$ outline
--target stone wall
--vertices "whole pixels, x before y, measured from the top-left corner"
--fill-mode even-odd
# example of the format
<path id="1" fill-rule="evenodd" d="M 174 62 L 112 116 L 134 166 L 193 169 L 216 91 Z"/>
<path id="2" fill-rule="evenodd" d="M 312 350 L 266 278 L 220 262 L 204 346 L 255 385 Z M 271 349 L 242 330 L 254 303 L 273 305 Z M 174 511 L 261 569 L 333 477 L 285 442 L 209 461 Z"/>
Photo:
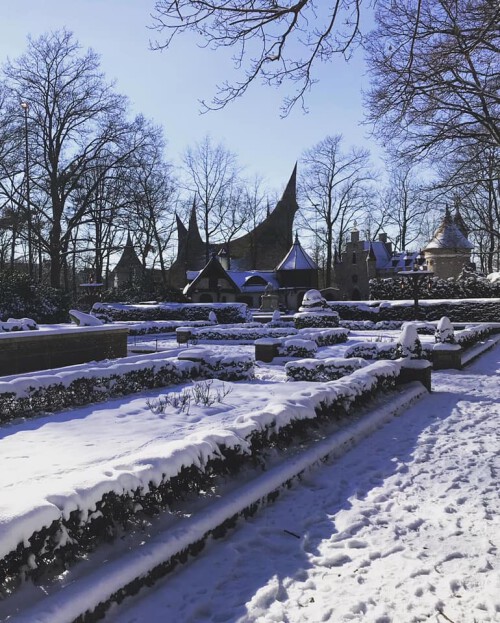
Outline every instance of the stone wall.
<path id="1" fill-rule="evenodd" d="M 121 327 L 81 327 L 64 329 L 59 331 L 42 330 L 0 334 L 0 372 L 2 376 L 68 366 L 93 361 L 123 357 L 127 356 L 127 343 L 128 329 Z"/>

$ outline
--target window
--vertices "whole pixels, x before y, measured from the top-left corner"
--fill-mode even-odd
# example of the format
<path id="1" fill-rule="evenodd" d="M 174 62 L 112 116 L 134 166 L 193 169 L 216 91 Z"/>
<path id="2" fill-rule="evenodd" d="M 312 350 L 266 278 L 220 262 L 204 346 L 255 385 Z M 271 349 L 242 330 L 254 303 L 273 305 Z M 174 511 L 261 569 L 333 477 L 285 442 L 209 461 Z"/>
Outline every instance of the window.
<path id="1" fill-rule="evenodd" d="M 353 252 L 352 255 L 352 264 L 356 264 L 357 263 L 356 252 Z"/>

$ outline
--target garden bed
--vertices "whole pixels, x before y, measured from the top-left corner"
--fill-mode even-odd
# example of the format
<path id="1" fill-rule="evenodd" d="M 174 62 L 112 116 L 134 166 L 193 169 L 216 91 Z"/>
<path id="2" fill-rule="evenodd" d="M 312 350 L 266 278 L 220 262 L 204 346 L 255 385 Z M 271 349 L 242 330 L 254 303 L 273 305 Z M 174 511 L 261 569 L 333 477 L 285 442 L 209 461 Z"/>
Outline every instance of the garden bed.
<path id="1" fill-rule="evenodd" d="M 296 435 L 304 435 L 320 421 L 344 417 L 377 394 L 394 386 L 400 369 L 399 362 L 376 362 L 338 381 L 298 386 L 267 402 L 267 406 L 253 411 L 246 405 L 249 401 L 234 395 L 232 400 L 240 405 L 234 418 L 224 404 L 218 409 L 225 419 L 222 427 L 210 425 L 208 421 L 194 432 L 183 431 L 181 424 L 176 435 L 169 434 L 165 413 L 158 412 L 153 418 L 156 427 L 167 426 L 167 441 L 157 437 L 154 444 L 142 445 L 135 455 L 111 459 L 108 468 L 91 461 L 79 470 L 75 462 L 85 456 L 74 451 L 67 459 L 73 466 L 60 484 L 48 474 L 29 494 L 27 489 L 15 500 L 9 496 L 1 510 L 3 528 L 0 539 L 0 581 L 4 590 L 9 592 L 24 577 L 38 578 L 48 572 L 62 571 L 66 565 L 93 549 L 100 543 L 113 538 L 120 530 L 128 528 L 168 507 L 172 502 L 192 493 L 207 489 L 219 475 L 234 474 L 245 465 L 252 465 L 261 460 L 262 454 L 272 447 L 288 446 Z M 67 421 L 70 428 L 79 421 L 66 416 L 57 426 L 61 435 Z M 97 431 L 86 428 L 81 440 L 83 448 Z M 4 480 L 18 479 L 18 474 L 4 474 Z M 255 386 L 247 386 L 246 391 L 255 397 Z M 136 416 L 129 420 L 137 427 L 141 425 Z M 53 463 L 59 465 L 63 458 L 55 455 Z M 144 427 L 151 419 L 142 417 Z M 31 460 L 36 466 L 36 452 Z M 178 420 L 185 420 L 184 414 L 180 414 Z"/>

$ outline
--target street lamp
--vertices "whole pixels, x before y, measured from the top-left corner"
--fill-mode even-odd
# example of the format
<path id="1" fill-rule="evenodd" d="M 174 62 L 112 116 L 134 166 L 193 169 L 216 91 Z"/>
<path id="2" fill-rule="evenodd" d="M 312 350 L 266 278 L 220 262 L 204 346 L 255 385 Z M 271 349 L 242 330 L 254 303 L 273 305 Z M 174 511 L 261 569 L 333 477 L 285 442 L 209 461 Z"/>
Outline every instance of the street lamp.
<path id="1" fill-rule="evenodd" d="M 418 320 L 418 302 L 421 284 L 426 279 L 434 274 L 433 271 L 427 270 L 425 263 L 425 258 L 421 250 L 415 259 L 415 260 L 412 268 L 403 270 L 398 272 L 397 276 L 410 280 L 414 302 L 414 314 L 415 320 Z"/>
<path id="2" fill-rule="evenodd" d="M 24 101 L 20 104 L 24 111 L 25 137 L 25 165 L 26 187 L 27 226 L 28 256 L 28 268 L 30 277 L 33 277 L 33 260 L 32 237 L 32 220 L 30 196 L 30 182 L 29 159 L 28 128 L 28 124 L 29 102 Z"/>

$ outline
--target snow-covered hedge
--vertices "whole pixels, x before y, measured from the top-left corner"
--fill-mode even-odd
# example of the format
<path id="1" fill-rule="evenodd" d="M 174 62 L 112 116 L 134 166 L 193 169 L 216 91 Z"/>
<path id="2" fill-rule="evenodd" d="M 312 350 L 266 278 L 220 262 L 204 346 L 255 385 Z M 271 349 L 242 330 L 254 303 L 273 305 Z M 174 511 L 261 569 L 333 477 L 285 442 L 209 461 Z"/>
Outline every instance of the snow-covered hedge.
<path id="1" fill-rule="evenodd" d="M 278 356 L 285 357 L 313 357 L 317 351 L 318 347 L 315 341 L 296 337 L 298 338 L 291 338 L 278 342 Z"/>
<path id="2" fill-rule="evenodd" d="M 290 336 L 298 333 L 296 329 L 284 328 L 272 328 L 266 327 L 258 323 L 253 323 L 249 329 L 246 325 L 241 325 L 226 327 L 220 327 L 220 326 L 204 328 L 195 328 L 190 330 L 192 341 L 234 341 L 251 344 L 257 339 L 268 338 L 278 338 Z M 181 327 L 178 331 L 184 331 Z"/>
<path id="3" fill-rule="evenodd" d="M 185 321 L 208 320 L 211 312 L 215 313 L 218 323 L 224 324 L 231 323 L 245 322 L 247 318 L 247 305 L 243 303 L 186 304 L 180 303 L 135 304 L 106 303 L 95 303 L 92 308 L 92 314 L 105 321 L 113 321 L 117 320 L 128 321 L 176 320 Z"/>
<path id="4" fill-rule="evenodd" d="M 190 360 L 188 356 L 180 356 L 176 358 L 167 358 L 163 352 L 154 354 L 123 358 L 95 364 L 91 367 L 87 364 L 22 375 L 0 381 L 0 422 L 5 422 L 18 417 L 28 417 L 41 412 L 54 412 L 59 410 L 107 400 L 113 397 L 129 394 L 158 387 L 164 387 L 197 378 L 217 378 L 223 380 L 239 380 L 252 378 L 254 368 L 253 359 L 248 355 L 223 355 L 206 353 L 196 361 Z"/>
<path id="5" fill-rule="evenodd" d="M 419 301 L 419 316 L 420 320 L 435 321 L 446 315 L 453 322 L 496 322 L 500 317 L 500 298 L 494 299 L 427 299 Z M 329 302 L 330 306 L 338 312 L 343 320 L 370 320 L 374 322 L 390 320 L 408 321 L 414 319 L 414 305 L 412 300 L 406 300 L 400 301 L 341 302 Z"/>
<path id="6" fill-rule="evenodd" d="M 341 328 L 327 329 L 297 329 L 288 327 L 282 328 L 275 328 L 264 326 L 259 323 L 251 323 L 248 325 L 222 326 L 195 328 L 190 329 L 190 342 L 221 342 L 225 341 L 238 342 L 242 344 L 249 344 L 262 339 L 288 339 L 295 336 L 303 340 L 313 340 L 318 347 L 332 345 L 347 341 L 348 329 Z M 186 326 L 178 329 L 179 333 L 185 333 Z"/>
<path id="7" fill-rule="evenodd" d="M 376 360 L 381 359 L 388 360 L 392 360 L 396 359 L 396 342 L 360 342 L 348 347 L 343 355 L 347 358 L 363 358 L 369 360 Z"/>
<path id="8" fill-rule="evenodd" d="M 298 334 L 300 338 L 314 340 L 319 347 L 334 345 L 336 344 L 345 342 L 348 339 L 349 329 L 343 328 L 333 328 L 321 329 L 310 328 L 299 330 Z"/>
<path id="9" fill-rule="evenodd" d="M 396 359 L 402 354 L 398 354 L 397 346 L 396 342 L 358 342 L 347 348 L 344 354 L 345 358 L 360 357 L 369 360 L 379 360 L 384 359 L 391 360 Z M 486 338 L 493 333 L 500 332 L 500 323 L 485 323 L 485 324 L 469 327 L 461 331 L 455 332 L 455 343 L 465 349 L 469 348 L 481 340 Z M 432 351 L 433 345 L 425 342 L 421 344 L 422 351 L 420 357 L 424 359 L 432 360 Z"/>
<path id="10" fill-rule="evenodd" d="M 287 379 L 295 381 L 329 381 L 338 379 L 348 375 L 357 370 L 369 364 L 364 358 L 326 358 L 321 360 L 315 359 L 306 359 L 285 363 L 285 370 Z"/>
<path id="11" fill-rule="evenodd" d="M 469 327 L 461 331 L 455 332 L 455 343 L 459 345 L 464 349 L 466 349 L 475 344 L 479 341 L 486 338 L 491 334 L 500 332 L 500 324 L 496 323 L 485 324 Z"/>
<path id="12" fill-rule="evenodd" d="M 189 348 L 179 354 L 178 359 L 184 361 L 195 361 L 199 368 L 199 376 L 206 378 L 213 378 L 230 381 L 247 380 L 254 378 L 254 360 L 252 356 L 248 354 L 229 354 L 231 355 L 210 352 L 206 349 L 201 349 Z"/>
<path id="13" fill-rule="evenodd" d="M 299 312 L 293 315 L 295 327 L 298 329 L 309 328 L 335 327 L 339 327 L 339 314 L 334 311 L 320 311 L 316 312 Z"/>
<path id="14" fill-rule="evenodd" d="M 339 326 L 358 331 L 369 330 L 376 330 L 380 331 L 399 330 L 406 321 L 387 320 L 387 321 L 374 322 L 369 320 L 358 321 L 352 320 L 341 320 Z M 417 327 L 417 333 L 425 335 L 433 335 L 435 331 L 435 326 L 428 322 L 419 322 L 416 323 Z"/>
<path id="15" fill-rule="evenodd" d="M 106 475 L 82 496 L 78 491 L 67 488 L 57 496 L 57 502 L 40 506 L 4 519 L 0 536 L 0 586 L 9 592 L 22 577 L 38 578 L 49 571 L 61 572 L 67 565 L 128 528 L 134 528 L 187 495 L 202 490 L 209 490 L 218 476 L 237 472 L 241 467 L 263 459 L 262 452 L 269 448 L 288 447 L 298 433 L 302 436 L 318 421 L 329 421 L 347 416 L 358 406 L 373 397 L 377 392 L 394 386 L 401 369 L 399 362 L 376 362 L 336 381 L 311 385 L 307 389 L 293 392 L 287 400 L 271 400 L 267 408 L 238 417 L 230 427 L 193 433 L 178 443 L 165 445 L 164 454 L 128 475 L 122 471 L 113 477 Z"/>

